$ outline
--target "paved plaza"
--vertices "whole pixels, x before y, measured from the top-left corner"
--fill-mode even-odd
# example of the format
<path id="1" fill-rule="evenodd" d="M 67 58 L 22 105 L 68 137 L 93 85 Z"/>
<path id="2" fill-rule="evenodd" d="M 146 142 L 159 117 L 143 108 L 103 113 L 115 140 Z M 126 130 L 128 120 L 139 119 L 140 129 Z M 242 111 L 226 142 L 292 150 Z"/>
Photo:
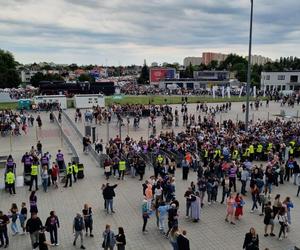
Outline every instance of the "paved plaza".
<path id="1" fill-rule="evenodd" d="M 156 216 L 150 218 L 147 226 L 149 233 L 145 235 L 142 232 L 142 225 L 141 204 L 143 199 L 142 190 L 142 183 L 136 178 L 127 177 L 122 181 L 112 178 L 108 181 L 112 184 L 118 184 L 114 201 L 115 215 L 106 215 L 103 204 L 101 185 L 106 183 L 103 172 L 91 156 L 82 153 L 82 142 L 66 119 L 63 117 L 62 124 L 64 132 L 77 150 L 81 162 L 85 168 L 85 178 L 73 184 L 72 188 L 63 188 L 61 184 L 58 190 L 50 187 L 49 192 L 45 193 L 40 189 L 37 193 L 39 213 L 41 219 L 44 223 L 51 210 L 55 210 L 60 220 L 59 239 L 60 245 L 54 249 L 76 249 L 72 244 L 73 240 L 72 225 L 73 219 L 77 212 L 82 212 L 84 202 L 93 207 L 94 232 L 95 238 L 85 237 L 83 242 L 87 249 L 92 250 L 101 249 L 102 235 L 106 224 L 110 224 L 115 234 L 119 226 L 124 227 L 127 242 L 126 249 L 138 250 L 142 249 L 149 250 L 172 249 L 169 241 L 160 234 L 156 226 Z M 259 216 L 259 212 L 250 213 L 250 208 L 252 204 L 250 194 L 246 198 L 246 204 L 244 208 L 244 217 L 234 225 L 225 222 L 226 205 L 217 203 L 210 205 L 206 202 L 201 212 L 200 223 L 193 223 L 185 218 L 185 201 L 184 194 L 191 181 L 195 182 L 197 177 L 195 173 L 190 173 L 188 182 L 181 180 L 182 174 L 179 168 L 176 173 L 176 197 L 180 203 L 179 228 L 187 230 L 187 236 L 190 240 L 191 249 L 215 250 L 220 249 L 242 249 L 244 236 L 251 226 L 255 227 L 260 236 L 260 249 L 268 248 L 272 250 L 284 250 L 296 245 L 300 247 L 300 239 L 299 235 L 300 227 L 300 199 L 295 196 L 297 188 L 293 184 L 289 183 L 274 188 L 273 194 L 280 193 L 283 199 L 287 196 L 291 197 L 295 207 L 292 211 L 292 219 L 293 223 L 287 239 L 278 242 L 277 238 L 263 237 L 263 231 L 264 227 L 263 218 Z M 38 130 L 34 127 L 30 128 L 27 136 L 0 138 L 0 155 L 7 155 L 11 152 L 17 164 L 17 174 L 22 175 L 21 157 L 32 145 L 36 145 L 37 140 L 41 140 L 44 152 L 49 151 L 54 159 L 58 148 L 62 149 L 68 162 L 71 156 L 70 150 L 62 140 L 60 131 L 57 124 L 49 122 L 49 114 L 40 113 L 43 123 L 42 129 Z M 275 119 L 274 114 L 279 114 L 284 109 L 287 114 L 296 115 L 299 105 L 292 108 L 280 107 L 279 103 L 271 102 L 269 108 L 265 108 L 265 102 L 259 111 L 250 111 L 250 118 L 255 120 L 260 119 Z M 19 187 L 15 196 L 11 196 L 2 190 L 0 192 L 0 209 L 6 213 L 9 209 L 12 203 L 17 203 L 19 207 L 23 201 L 29 203 L 29 194 L 28 187 Z M 22 235 L 12 236 L 9 229 L 10 244 L 9 249 L 24 250 L 32 249 L 30 243 L 29 235 Z M 227 113 L 217 114 L 216 119 L 221 121 L 229 118 L 233 120 L 244 118 L 241 109 L 241 103 L 232 103 L 232 110 Z M 137 139 L 141 137 L 147 138 L 149 133 L 147 127 L 147 119 L 141 119 L 140 127 L 136 132 L 132 127 L 132 123 L 129 129 L 129 136 Z M 97 126 L 97 136 L 106 142 L 107 134 L 107 125 Z M 109 127 L 109 134 L 111 138 L 117 135 L 119 130 L 114 121 Z M 67 110 L 67 113 L 73 121 L 75 110 Z M 153 174 L 153 169 L 147 169 L 144 179 Z M 125 125 L 122 129 L 122 137 L 128 134 L 128 129 Z M 84 133 L 84 122 L 75 124 Z M 189 110 L 196 111 L 196 105 L 190 103 Z M 157 133 L 161 132 L 160 119 L 158 119 Z M 276 224 L 274 232 L 278 234 L 280 227 Z M 179 133 L 181 127 L 173 129 Z M 221 190 L 220 188 L 218 201 L 220 201 Z M 1 175 L 0 183 L 3 181 L 3 175 Z M 177 105 L 179 112 L 181 105 Z M 77 249 L 80 245 L 78 240 Z"/>

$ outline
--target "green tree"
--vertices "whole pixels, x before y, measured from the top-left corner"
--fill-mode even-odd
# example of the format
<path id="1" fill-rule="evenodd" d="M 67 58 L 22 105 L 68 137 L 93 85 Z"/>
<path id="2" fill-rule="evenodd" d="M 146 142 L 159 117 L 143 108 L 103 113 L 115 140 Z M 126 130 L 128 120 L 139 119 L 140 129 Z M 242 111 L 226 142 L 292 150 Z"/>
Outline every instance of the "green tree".
<path id="1" fill-rule="evenodd" d="M 0 88 L 8 88 L 17 87 L 21 82 L 20 76 L 19 75 L 16 69 L 17 62 L 16 62 L 12 53 L 0 49 Z"/>
<path id="2" fill-rule="evenodd" d="M 37 72 L 31 79 L 30 81 L 31 85 L 36 86 L 34 87 L 39 87 L 39 83 L 42 81 L 62 81 L 64 80 L 62 76 L 58 74 L 48 74 L 44 75 L 43 73 L 39 72 Z"/>
<path id="3" fill-rule="evenodd" d="M 92 77 L 88 74 L 82 74 L 78 77 L 78 81 L 83 82 L 87 81 L 90 82 L 92 81 Z"/>
<path id="4" fill-rule="evenodd" d="M 141 71 L 140 77 L 138 79 L 138 84 L 149 84 L 149 67 L 145 64 L 144 64 Z"/>

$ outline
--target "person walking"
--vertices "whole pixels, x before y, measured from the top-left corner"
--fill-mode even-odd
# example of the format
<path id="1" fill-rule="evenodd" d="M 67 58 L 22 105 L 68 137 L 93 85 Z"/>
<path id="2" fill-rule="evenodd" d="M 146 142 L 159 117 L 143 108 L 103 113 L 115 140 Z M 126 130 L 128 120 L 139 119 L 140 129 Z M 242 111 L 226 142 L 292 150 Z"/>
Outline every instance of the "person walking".
<path id="1" fill-rule="evenodd" d="M 88 235 L 88 229 L 90 232 L 90 237 L 94 237 L 93 233 L 92 235 L 93 227 L 93 220 L 92 215 L 93 217 L 92 209 L 93 208 L 87 205 L 89 204 L 84 204 L 84 207 L 82 211 L 83 216 L 85 225 L 86 235 L 87 237 Z"/>
<path id="2" fill-rule="evenodd" d="M 240 216 L 243 216 L 243 207 L 245 203 L 242 196 L 238 193 L 237 192 L 235 199 L 235 203 L 236 207 L 235 212 L 235 219 L 238 220 L 240 219 Z"/>
<path id="3" fill-rule="evenodd" d="M 51 177 L 52 185 L 56 186 L 54 187 L 57 188 L 58 188 L 58 184 L 59 172 L 59 168 L 55 162 L 53 162 L 51 170 Z"/>
<path id="4" fill-rule="evenodd" d="M 18 208 L 16 204 L 17 203 L 12 203 L 11 209 L 10 210 L 11 224 L 11 228 L 13 235 L 13 236 L 17 234 L 19 234 L 19 230 L 17 225 L 18 213 Z"/>
<path id="5" fill-rule="evenodd" d="M 266 238 L 269 234 L 268 233 L 268 227 L 271 226 L 271 229 L 270 236 L 274 237 L 276 235 L 273 233 L 274 227 L 273 212 L 271 204 L 271 201 L 267 201 L 269 202 L 265 205 L 264 216 L 264 222 L 265 226 L 264 233 L 265 231 L 264 235 Z"/>
<path id="6" fill-rule="evenodd" d="M 118 168 L 119 176 L 118 180 L 124 180 L 124 177 L 126 169 L 126 162 L 125 160 L 121 160 L 120 159 Z"/>
<path id="7" fill-rule="evenodd" d="M 189 162 L 185 159 L 183 159 L 181 164 L 182 170 L 182 178 L 183 180 L 187 180 L 188 179 L 189 167 Z"/>
<path id="8" fill-rule="evenodd" d="M 80 236 L 81 244 L 81 249 L 86 249 L 83 244 L 83 231 L 85 227 L 84 222 L 84 220 L 80 213 L 77 213 L 76 216 L 73 221 L 73 229 L 74 237 L 73 246 L 76 246 L 76 242 L 79 235 Z"/>
<path id="9" fill-rule="evenodd" d="M 148 203 L 146 199 L 144 198 L 143 202 L 142 203 L 142 210 L 143 224 L 142 231 L 143 233 L 147 233 L 148 231 L 146 229 L 147 224 L 149 217 L 149 212 L 147 204 Z"/>
<path id="10" fill-rule="evenodd" d="M 8 216 L 6 215 L 1 211 L 0 212 L 0 243 L 1 241 L 0 247 L 2 247 L 7 248 L 9 244 L 9 239 L 7 231 L 7 226 L 10 222 Z"/>
<path id="11" fill-rule="evenodd" d="M 43 227 L 42 223 L 40 219 L 37 215 L 37 213 L 32 213 L 31 216 L 30 220 L 29 218 L 26 224 L 26 230 L 30 235 L 31 242 L 33 249 L 37 248 L 37 247 L 39 244 L 39 232 L 42 227 Z"/>
<path id="12" fill-rule="evenodd" d="M 62 150 L 58 150 L 58 152 L 56 156 L 57 165 L 58 165 L 60 171 L 64 170 L 65 168 L 64 156 L 61 151 Z"/>
<path id="13" fill-rule="evenodd" d="M 72 165 L 72 169 L 74 181 L 74 184 L 77 180 L 78 168 L 78 166 L 73 160 Z"/>
<path id="14" fill-rule="evenodd" d="M 226 206 L 227 204 L 227 212 L 225 220 L 227 222 L 229 222 L 228 218 L 230 218 L 230 223 L 234 225 L 235 225 L 234 220 L 233 222 L 234 218 L 233 218 L 235 207 L 235 199 L 233 195 L 234 194 L 230 194 L 228 198 L 227 199 Z"/>
<path id="15" fill-rule="evenodd" d="M 59 245 L 58 240 L 58 228 L 60 227 L 59 220 L 55 213 L 55 211 L 51 211 L 50 214 L 50 215 L 47 219 L 45 225 L 46 229 L 50 234 L 50 238 L 51 246 L 57 246 Z"/>
<path id="16" fill-rule="evenodd" d="M 116 235 L 116 240 L 117 250 L 125 250 L 126 240 L 126 238 L 123 227 L 119 227 L 118 230 L 118 235 Z"/>
<path id="17" fill-rule="evenodd" d="M 35 195 L 35 191 L 32 191 L 29 198 L 30 208 L 30 213 L 38 213 L 37 202 L 37 196 Z"/>
<path id="18" fill-rule="evenodd" d="M 191 217 L 193 220 L 193 222 L 198 222 L 200 218 L 200 212 L 201 206 L 200 193 L 197 191 L 194 196 L 193 194 L 192 194 L 189 199 L 191 203 Z"/>
<path id="19" fill-rule="evenodd" d="M 15 187 L 15 174 L 14 174 L 12 169 L 9 168 L 8 171 L 5 176 L 5 181 L 7 185 L 8 190 L 9 188 L 9 192 L 12 196 L 12 194 L 16 194 Z"/>
<path id="20" fill-rule="evenodd" d="M 23 235 L 23 233 L 24 235 L 26 230 L 25 223 L 27 219 L 27 210 L 26 203 L 24 202 L 22 202 L 21 206 L 21 210 L 19 216 L 20 225 L 23 231 L 21 234 Z"/>
<path id="21" fill-rule="evenodd" d="M 105 228 L 105 230 L 102 235 L 103 235 L 103 240 L 104 238 L 102 245 L 102 246 L 104 249 L 105 250 L 113 250 L 116 243 L 114 232 L 112 231 L 110 225 L 107 224 Z"/>
<path id="22" fill-rule="evenodd" d="M 46 165 L 42 167 L 41 177 L 42 181 L 42 184 L 44 192 L 47 192 L 48 184 L 49 175 L 48 172 L 48 168 Z"/>
<path id="23" fill-rule="evenodd" d="M 69 182 L 69 187 L 72 187 L 72 180 L 73 168 L 70 162 L 69 161 L 66 171 L 66 181 L 64 187 L 67 188 Z"/>
<path id="24" fill-rule="evenodd" d="M 168 213 L 168 209 L 170 208 L 170 205 L 166 204 L 162 201 L 163 202 L 160 202 L 157 211 L 158 209 L 159 219 L 159 229 L 161 233 L 165 235 L 165 220 Z"/>
<path id="25" fill-rule="evenodd" d="M 251 227 L 249 232 L 247 233 L 246 233 L 243 245 L 243 249 L 248 250 L 259 250 L 259 239 L 258 235 L 253 227 Z"/>
<path id="26" fill-rule="evenodd" d="M 280 226 L 280 229 L 278 237 L 279 240 L 282 240 L 281 234 L 282 236 L 282 233 L 285 239 L 287 237 L 287 233 L 286 230 L 287 232 L 288 223 L 288 219 L 286 214 L 285 207 L 281 207 L 279 210 L 278 217 L 277 215 Z"/>
<path id="27" fill-rule="evenodd" d="M 174 225 L 171 229 L 169 235 L 169 239 L 171 244 L 173 248 L 173 250 L 178 250 L 177 237 L 179 236 L 179 232 L 178 225 Z"/>
<path id="28" fill-rule="evenodd" d="M 37 192 L 38 188 L 38 163 L 35 161 L 31 166 L 31 172 L 30 174 L 31 178 L 29 191 L 32 191 L 33 182 L 35 182 L 35 188 Z"/>

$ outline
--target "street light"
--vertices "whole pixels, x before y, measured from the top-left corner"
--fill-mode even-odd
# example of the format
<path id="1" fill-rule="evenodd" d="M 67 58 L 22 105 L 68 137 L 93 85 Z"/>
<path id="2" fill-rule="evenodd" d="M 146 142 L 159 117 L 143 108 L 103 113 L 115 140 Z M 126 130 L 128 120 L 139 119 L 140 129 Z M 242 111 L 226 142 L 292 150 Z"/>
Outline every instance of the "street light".
<path id="1" fill-rule="evenodd" d="M 245 130 L 248 131 L 249 121 L 249 97 L 250 93 L 251 75 L 251 59 L 252 41 L 252 32 L 253 14 L 253 0 L 249 0 L 251 1 L 251 5 L 250 24 L 250 30 L 249 41 L 249 45 L 248 64 L 247 80 L 246 91 L 246 111 L 245 126 Z"/>

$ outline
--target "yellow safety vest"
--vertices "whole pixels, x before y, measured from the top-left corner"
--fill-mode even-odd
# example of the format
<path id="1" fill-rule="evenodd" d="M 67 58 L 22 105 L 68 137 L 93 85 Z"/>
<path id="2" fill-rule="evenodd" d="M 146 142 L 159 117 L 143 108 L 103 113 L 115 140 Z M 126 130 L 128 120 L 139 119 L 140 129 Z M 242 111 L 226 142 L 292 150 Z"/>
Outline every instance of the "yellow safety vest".
<path id="1" fill-rule="evenodd" d="M 78 173 L 78 168 L 77 164 L 76 164 L 72 165 L 72 166 L 74 173 Z"/>
<path id="2" fill-rule="evenodd" d="M 260 143 L 257 147 L 257 153 L 261 153 L 263 148 L 263 147 Z"/>
<path id="3" fill-rule="evenodd" d="M 220 158 L 221 154 L 221 150 L 217 149 L 218 150 L 215 150 L 214 158 L 216 158 L 218 155 Z"/>
<path id="4" fill-rule="evenodd" d="M 67 174 L 72 174 L 73 172 L 73 166 L 71 165 L 70 164 L 67 168 Z"/>
<path id="5" fill-rule="evenodd" d="M 254 147 L 255 146 L 251 145 L 250 144 L 249 149 L 250 154 L 254 154 Z"/>
<path id="6" fill-rule="evenodd" d="M 12 172 L 8 172 L 6 175 L 6 183 L 9 184 L 13 184 L 15 181 L 15 176 Z"/>
<path id="7" fill-rule="evenodd" d="M 238 150 L 234 150 L 232 155 L 232 159 L 235 160 L 238 158 L 238 154 L 239 154 Z"/>
<path id="8" fill-rule="evenodd" d="M 273 145 L 272 143 L 269 143 L 267 149 L 267 151 L 270 151 L 272 149 Z"/>
<path id="9" fill-rule="evenodd" d="M 36 165 L 32 165 L 31 168 L 31 175 L 33 176 L 37 176 L 38 174 L 38 166 Z"/>
<path id="10" fill-rule="evenodd" d="M 207 158 L 208 156 L 208 150 L 205 150 L 204 153 L 204 157 Z"/>
<path id="11" fill-rule="evenodd" d="M 158 158 L 157 156 L 157 161 L 161 164 L 162 164 L 164 159 L 162 158 L 164 157 L 159 156 Z"/>
<path id="12" fill-rule="evenodd" d="M 294 153 L 294 149 L 291 147 L 289 150 L 289 154 L 293 154 Z"/>
<path id="13" fill-rule="evenodd" d="M 126 162 L 124 161 L 119 161 L 119 170 L 122 171 L 126 169 Z"/>

